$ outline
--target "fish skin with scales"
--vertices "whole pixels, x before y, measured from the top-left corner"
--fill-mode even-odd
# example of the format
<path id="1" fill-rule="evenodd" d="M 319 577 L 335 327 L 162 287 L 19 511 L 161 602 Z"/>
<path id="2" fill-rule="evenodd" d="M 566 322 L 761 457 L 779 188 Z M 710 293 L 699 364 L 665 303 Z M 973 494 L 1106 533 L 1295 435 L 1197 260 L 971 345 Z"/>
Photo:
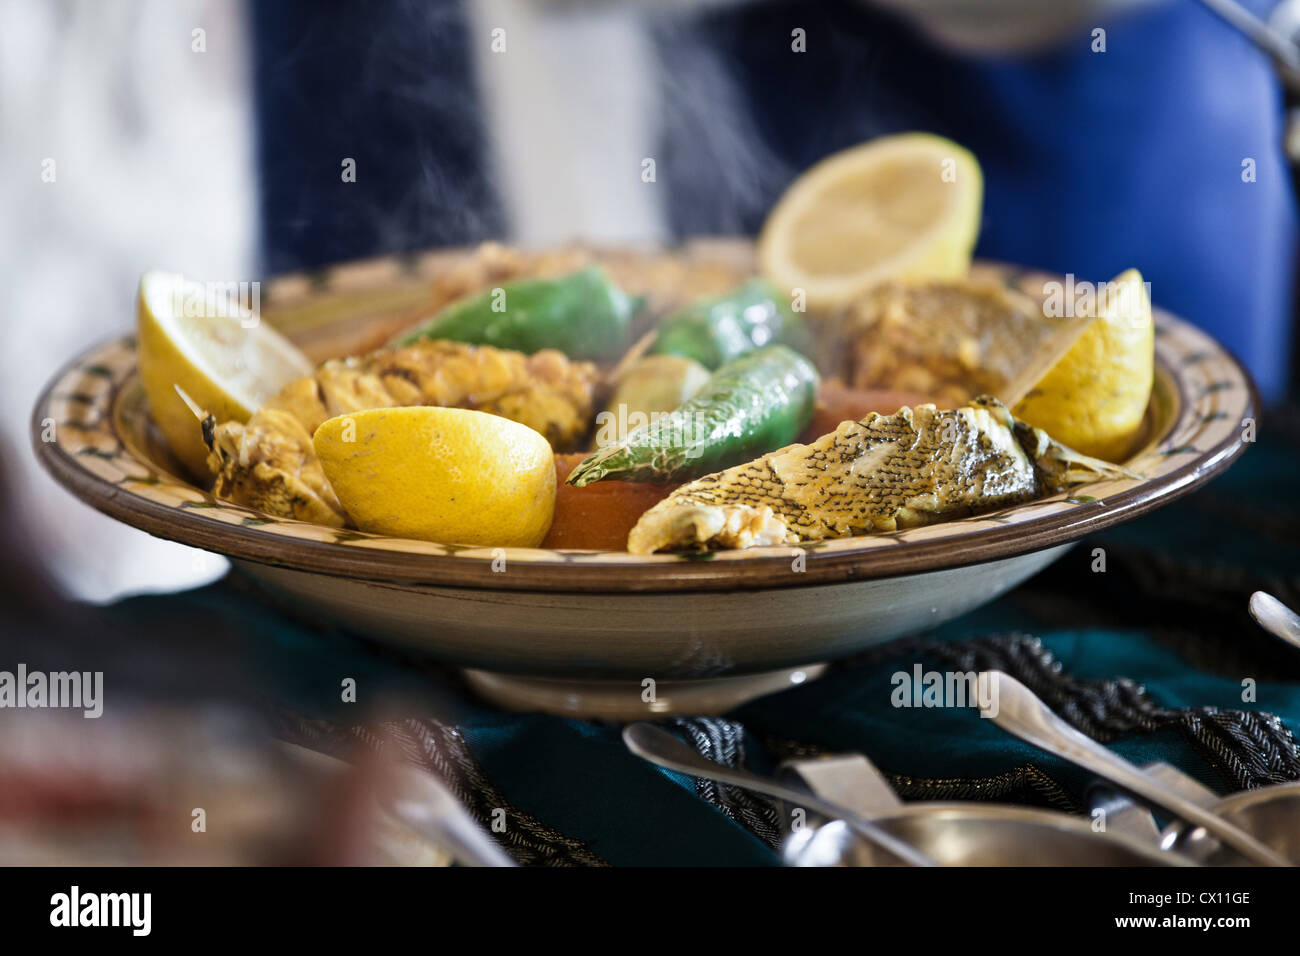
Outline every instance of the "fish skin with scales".
<path id="1" fill-rule="evenodd" d="M 629 534 L 628 550 L 635 554 L 787 545 L 898 530 L 963 517 L 1040 498 L 1089 481 L 1138 477 L 1121 466 L 1081 455 L 1017 419 L 999 400 L 983 396 L 958 409 L 940 410 L 933 405 L 906 407 L 889 416 L 872 413 L 859 421 L 848 421 L 810 444 L 793 444 L 746 463 L 688 482 L 646 512 Z"/>

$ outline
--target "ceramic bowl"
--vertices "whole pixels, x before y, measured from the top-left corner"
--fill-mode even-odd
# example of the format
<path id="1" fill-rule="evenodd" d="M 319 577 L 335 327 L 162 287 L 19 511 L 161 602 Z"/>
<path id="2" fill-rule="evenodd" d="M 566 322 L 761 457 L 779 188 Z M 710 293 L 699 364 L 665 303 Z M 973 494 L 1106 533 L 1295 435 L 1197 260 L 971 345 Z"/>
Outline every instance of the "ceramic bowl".
<path id="1" fill-rule="evenodd" d="M 852 654 L 876 643 L 932 627 L 994 599 L 1050 563 L 1079 538 L 1157 508 L 1212 478 L 1245 449 L 1257 404 L 1252 382 L 1236 361 L 1208 336 L 1180 319 L 1156 310 L 1156 380 L 1142 447 L 1127 464 L 1142 478 L 1107 481 L 981 516 L 910 530 L 812 544 L 690 556 L 456 546 L 342 530 L 271 516 L 217 499 L 185 475 L 154 432 L 138 378 L 134 339 L 125 336 L 90 348 L 56 375 L 35 404 L 32 427 L 35 452 L 55 479 L 94 508 L 157 536 L 225 555 L 271 591 L 306 612 L 468 669 L 478 689 L 504 703 L 577 713 L 638 714 L 686 709 L 704 712 L 815 674 L 808 666 Z M 465 253 L 448 251 L 344 265 L 263 283 L 262 314 L 318 359 L 376 346 L 413 316 L 436 274 Z M 749 269 L 750 245 L 740 241 L 701 241 L 676 250 L 625 250 L 604 255 L 613 272 L 632 270 L 624 282 L 666 308 L 682 288 L 694 296 L 727 288 Z M 1031 293 L 1050 277 L 1007 266 L 978 266 Z M 643 700 L 645 679 L 657 682 L 653 701 Z"/>

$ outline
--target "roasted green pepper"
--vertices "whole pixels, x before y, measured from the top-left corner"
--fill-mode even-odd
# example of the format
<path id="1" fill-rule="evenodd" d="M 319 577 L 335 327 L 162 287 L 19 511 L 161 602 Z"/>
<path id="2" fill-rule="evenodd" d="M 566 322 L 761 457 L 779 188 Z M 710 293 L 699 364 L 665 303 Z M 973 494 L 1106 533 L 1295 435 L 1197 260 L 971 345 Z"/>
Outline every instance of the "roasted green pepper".
<path id="1" fill-rule="evenodd" d="M 664 320 L 649 351 L 655 354 L 674 354 L 692 358 L 711 370 L 716 369 L 745 353 L 769 344 L 783 343 L 801 350 L 803 343 L 803 327 L 797 315 L 779 292 L 765 280 L 754 279 L 728 295 L 694 304 L 676 312 Z"/>
<path id="2" fill-rule="evenodd" d="M 401 347 L 425 339 L 444 339 L 533 353 L 546 348 L 558 349 L 573 359 L 603 359 L 615 356 L 627 348 L 632 318 L 644 300 L 628 295 L 610 281 L 602 268 L 593 266 L 562 277 L 519 279 L 454 302 L 429 320 L 396 336 L 390 344 Z"/>
<path id="3" fill-rule="evenodd" d="M 623 440 L 607 443 L 573 470 L 567 482 L 579 487 L 602 480 L 649 481 L 684 481 L 749 460 L 793 442 L 812 419 L 820 379 L 811 362 L 784 345 L 771 345 L 749 352 L 720 368 L 697 394 L 670 413 L 652 417 L 649 423 L 630 432 Z"/>

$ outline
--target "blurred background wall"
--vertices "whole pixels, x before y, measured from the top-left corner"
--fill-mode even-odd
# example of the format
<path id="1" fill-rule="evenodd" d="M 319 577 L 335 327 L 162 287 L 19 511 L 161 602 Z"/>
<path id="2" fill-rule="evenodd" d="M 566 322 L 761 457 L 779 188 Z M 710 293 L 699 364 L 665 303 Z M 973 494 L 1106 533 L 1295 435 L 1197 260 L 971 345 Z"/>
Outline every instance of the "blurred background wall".
<path id="1" fill-rule="evenodd" d="M 154 266 L 214 276 L 252 276 L 256 264 L 257 200 L 246 22 L 242 5 L 198 0 L 131 0 L 109 3 L 92 0 L 6 0 L 0 7 L 0 193 L 5 225 L 0 230 L 0 277 L 7 305 L 0 319 L 4 359 L 0 387 L 0 456 L 15 488 L 19 513 L 37 540 L 36 552 L 70 593 L 98 601 L 129 591 L 166 590 L 222 574 L 225 559 L 149 537 L 100 515 L 76 501 L 40 471 L 29 450 L 29 416 L 38 391 L 57 368 L 94 342 L 134 329 L 134 290 L 143 269 Z M 195 51 L 194 29 L 205 30 L 205 52 Z M 42 180 L 48 159 L 54 160 L 52 183 Z"/>

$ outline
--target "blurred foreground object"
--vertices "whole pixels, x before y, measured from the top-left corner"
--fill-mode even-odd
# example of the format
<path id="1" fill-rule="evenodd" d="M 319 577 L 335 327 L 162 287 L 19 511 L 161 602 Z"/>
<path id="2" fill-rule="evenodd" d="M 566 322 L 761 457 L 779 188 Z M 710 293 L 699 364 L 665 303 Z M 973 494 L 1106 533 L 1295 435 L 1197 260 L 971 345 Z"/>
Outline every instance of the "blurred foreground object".
<path id="1" fill-rule="evenodd" d="M 211 707 L 134 707 L 88 720 L 77 711 L 26 710 L 0 712 L 0 863 L 11 865 L 446 865 L 450 856 L 399 823 L 380 806 L 391 802 L 400 785 L 409 793 L 408 768 L 375 756 L 364 756 L 356 766 L 271 741 L 256 725 L 230 709 Z"/>

